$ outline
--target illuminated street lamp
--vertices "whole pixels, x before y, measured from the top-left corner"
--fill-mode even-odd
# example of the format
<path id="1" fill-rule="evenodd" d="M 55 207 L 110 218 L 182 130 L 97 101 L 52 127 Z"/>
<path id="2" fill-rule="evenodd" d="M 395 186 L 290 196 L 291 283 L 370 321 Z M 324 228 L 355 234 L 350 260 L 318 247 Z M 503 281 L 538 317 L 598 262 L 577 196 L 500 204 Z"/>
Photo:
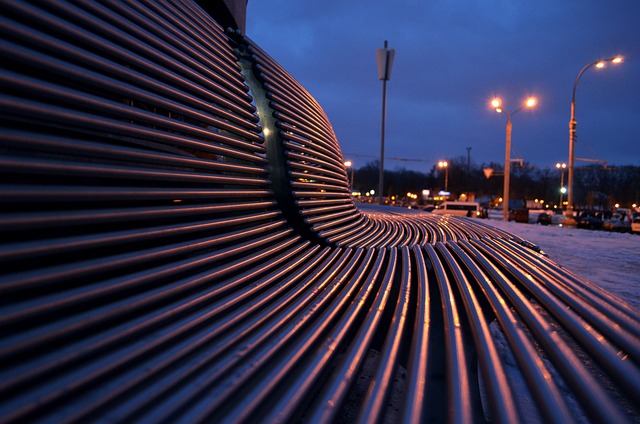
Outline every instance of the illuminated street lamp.
<path id="1" fill-rule="evenodd" d="M 556 163 L 556 168 L 560 170 L 561 174 L 561 178 L 560 197 L 560 207 L 562 210 L 563 204 L 563 194 L 564 194 L 566 190 L 564 186 L 564 170 L 566 169 L 567 165 L 564 163 Z"/>
<path id="2" fill-rule="evenodd" d="M 352 162 L 353 161 L 348 160 L 344 162 L 344 164 L 346 168 L 351 170 L 351 176 L 350 174 L 349 184 L 350 190 L 353 190 L 354 174 L 354 168 Z"/>
<path id="3" fill-rule="evenodd" d="M 575 113 L 576 103 L 576 90 L 580 79 L 585 71 L 594 66 L 597 68 L 604 68 L 608 62 L 616 64 L 622 63 L 623 59 L 622 56 L 616 56 L 611 58 L 590 63 L 584 66 L 578 73 L 573 86 L 571 109 L 571 116 L 569 124 L 569 154 L 568 189 L 568 201 L 566 217 L 562 225 L 577 225 L 577 223 L 573 217 L 573 196 L 574 192 L 573 188 L 574 176 L 574 150 L 576 127 Z"/>
<path id="4" fill-rule="evenodd" d="M 445 184 L 444 188 L 445 192 L 448 192 L 448 162 L 444 161 L 439 161 L 438 164 L 439 167 L 445 169 Z"/>
<path id="5" fill-rule="evenodd" d="M 529 97 L 521 107 L 510 113 L 507 112 L 503 107 L 501 99 L 496 97 L 491 102 L 491 106 L 499 113 L 503 113 L 507 116 L 506 133 L 506 143 L 505 156 L 504 175 L 503 198 L 503 220 L 508 221 L 509 203 L 510 169 L 511 155 L 511 138 L 512 126 L 511 117 L 524 108 L 533 108 L 537 103 L 537 99 L 534 97 Z"/>

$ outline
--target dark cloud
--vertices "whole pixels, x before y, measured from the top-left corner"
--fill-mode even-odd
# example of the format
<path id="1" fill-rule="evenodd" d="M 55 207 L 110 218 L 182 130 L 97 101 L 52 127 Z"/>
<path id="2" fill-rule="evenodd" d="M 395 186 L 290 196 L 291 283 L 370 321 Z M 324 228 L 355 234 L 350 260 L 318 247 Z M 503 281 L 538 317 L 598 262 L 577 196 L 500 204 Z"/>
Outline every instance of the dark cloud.
<path id="1" fill-rule="evenodd" d="M 523 111 L 513 117 L 513 154 L 542 168 L 568 159 L 568 125 L 573 82 L 580 68 L 587 63 L 618 54 L 625 55 L 625 64 L 601 70 L 591 69 L 581 78 L 578 91 L 577 114 L 579 142 L 576 146 L 576 156 L 606 160 L 610 164 L 640 164 L 640 29 L 640 2 L 628 0 L 515 1 L 511 0 L 359 1 L 321 0 L 295 1 L 274 0 L 266 2 L 249 1 L 247 34 L 277 60 L 315 96 L 329 117 L 345 154 L 359 166 L 376 158 L 379 151 L 382 83 L 377 79 L 375 52 L 387 39 L 396 52 L 392 78 L 388 85 L 386 157 L 421 160 L 417 162 L 387 160 L 388 167 L 403 166 L 416 169 L 428 169 L 439 159 L 466 155 L 465 147 L 472 147 L 472 159 L 478 163 L 504 160 L 505 117 L 496 114 L 487 104 L 493 95 L 501 96 L 510 110 L 516 109 L 529 94 L 539 97 L 540 104 L 534 111 Z"/>

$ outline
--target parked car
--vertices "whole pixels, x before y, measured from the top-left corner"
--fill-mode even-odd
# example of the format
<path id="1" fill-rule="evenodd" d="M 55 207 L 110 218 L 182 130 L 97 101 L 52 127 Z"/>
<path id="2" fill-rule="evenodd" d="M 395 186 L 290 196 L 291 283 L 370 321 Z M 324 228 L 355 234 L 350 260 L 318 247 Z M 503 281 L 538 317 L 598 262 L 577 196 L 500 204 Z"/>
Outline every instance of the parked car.
<path id="1" fill-rule="evenodd" d="M 459 216 L 472 217 L 481 217 L 482 211 L 478 202 L 452 201 L 445 201 L 436 208 L 431 212 L 438 214 L 446 214 Z"/>
<path id="2" fill-rule="evenodd" d="M 524 223 L 528 223 L 529 215 L 529 210 L 526 208 L 519 208 L 517 209 L 513 209 L 509 211 L 508 217 L 508 221 L 512 221 L 513 220 L 517 222 Z"/>
<path id="3" fill-rule="evenodd" d="M 552 222 L 552 218 L 551 214 L 544 212 L 538 214 L 537 223 L 541 224 L 542 225 L 550 225 Z"/>
<path id="4" fill-rule="evenodd" d="M 588 211 L 580 213 L 577 219 L 577 227 L 587 229 L 602 229 L 604 222 L 602 216 L 599 212 Z"/>
<path id="5" fill-rule="evenodd" d="M 634 218 L 631 224 L 631 229 L 632 233 L 636 233 L 640 234 L 640 216 Z"/>
<path id="6" fill-rule="evenodd" d="M 627 232 L 631 231 L 631 211 L 624 209 L 618 209 L 610 218 L 605 220 L 603 225 L 603 229 L 610 231 L 623 232 Z"/>

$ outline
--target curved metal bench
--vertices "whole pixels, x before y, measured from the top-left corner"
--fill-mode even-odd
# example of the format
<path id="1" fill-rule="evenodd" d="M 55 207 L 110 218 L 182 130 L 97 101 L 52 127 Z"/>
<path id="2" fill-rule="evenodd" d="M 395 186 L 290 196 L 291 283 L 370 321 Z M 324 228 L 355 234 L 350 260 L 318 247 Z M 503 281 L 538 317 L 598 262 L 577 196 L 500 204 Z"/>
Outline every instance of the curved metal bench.
<path id="1" fill-rule="evenodd" d="M 640 313 L 625 303 L 549 260 L 536 245 L 475 220 L 384 208 L 357 208 L 352 201 L 338 141 L 321 107 L 301 85 L 246 36 L 223 29 L 193 1 L 158 2 L 149 0 L 99 4 L 84 2 L 3 2 L 0 84 L 2 174 L 0 224 L 0 422 L 44 421 L 195 422 L 287 421 L 518 422 L 621 422 L 639 419 Z"/>

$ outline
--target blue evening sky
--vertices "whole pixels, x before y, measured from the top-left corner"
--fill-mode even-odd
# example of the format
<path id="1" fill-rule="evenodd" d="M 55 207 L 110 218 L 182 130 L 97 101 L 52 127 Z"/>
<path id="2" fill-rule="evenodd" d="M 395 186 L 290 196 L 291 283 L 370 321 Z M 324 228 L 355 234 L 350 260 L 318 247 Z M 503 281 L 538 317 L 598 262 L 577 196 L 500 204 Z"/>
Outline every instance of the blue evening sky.
<path id="1" fill-rule="evenodd" d="M 576 157 L 604 160 L 610 165 L 640 165 L 640 1 L 634 0 L 283 0 L 248 1 L 246 34 L 283 66 L 318 100 L 333 125 L 345 158 L 353 160 L 357 168 L 379 158 L 381 116 L 382 82 L 378 80 L 375 52 L 387 40 L 396 53 L 391 79 L 387 86 L 387 117 L 385 145 L 385 168 L 394 169 L 399 167 L 427 171 L 440 160 L 466 156 L 469 146 L 473 163 L 504 162 L 506 116 L 493 112 L 488 103 L 493 96 L 501 96 L 508 111 L 516 110 L 530 94 L 540 99 L 536 110 L 524 110 L 513 116 L 512 158 L 521 158 L 538 167 L 551 167 L 568 159 L 568 127 L 572 89 L 577 74 L 585 64 L 617 55 L 625 56 L 625 63 L 601 69 L 590 68 L 580 79 L 577 92 L 577 132 Z"/>

